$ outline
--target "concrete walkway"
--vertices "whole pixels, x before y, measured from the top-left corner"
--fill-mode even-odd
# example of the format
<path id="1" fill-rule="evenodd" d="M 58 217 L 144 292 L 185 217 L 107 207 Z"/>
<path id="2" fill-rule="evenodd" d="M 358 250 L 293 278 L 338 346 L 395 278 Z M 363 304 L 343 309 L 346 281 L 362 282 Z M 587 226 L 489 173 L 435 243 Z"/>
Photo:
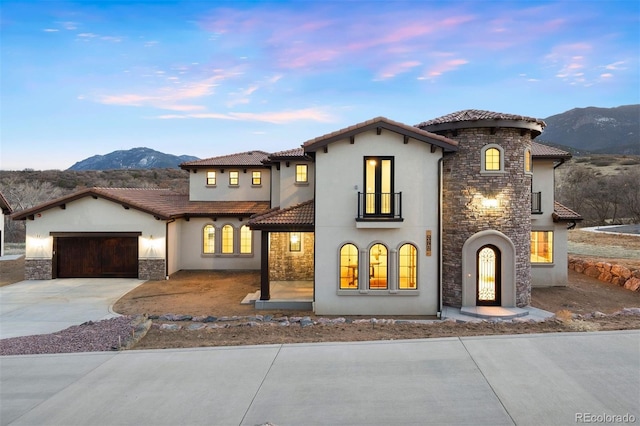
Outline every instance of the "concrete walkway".
<path id="1" fill-rule="evenodd" d="M 277 345 L 167 350 L 0 357 L 1 400 L 0 425 L 261 425 L 269 422 L 275 425 L 423 425 L 427 424 L 520 425 L 571 425 L 604 416 L 622 416 L 640 422 L 640 330 L 629 331 L 451 338 L 402 341 Z"/>
<path id="2" fill-rule="evenodd" d="M 86 279 L 74 278 L 53 280 L 25 281 L 0 287 L 0 338 L 52 333 L 90 320 L 95 321 L 117 316 L 110 307 L 122 296 L 146 281 L 135 279 Z"/>

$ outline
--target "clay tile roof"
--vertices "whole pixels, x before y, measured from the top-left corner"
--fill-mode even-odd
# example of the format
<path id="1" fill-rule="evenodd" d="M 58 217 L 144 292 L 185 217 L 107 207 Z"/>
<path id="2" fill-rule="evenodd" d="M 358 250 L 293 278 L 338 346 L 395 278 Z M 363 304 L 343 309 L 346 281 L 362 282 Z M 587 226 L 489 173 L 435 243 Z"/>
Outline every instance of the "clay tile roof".
<path id="1" fill-rule="evenodd" d="M 152 215 L 163 220 L 188 216 L 249 216 L 266 211 L 269 207 L 269 201 L 201 201 L 193 202 L 188 200 L 188 195 L 177 193 L 167 189 L 131 188 L 103 188 L 95 187 L 82 190 L 50 201 L 16 213 L 11 216 L 15 220 L 22 220 L 41 212 L 86 197 L 102 198 L 122 205 L 126 208 L 132 208 Z"/>
<path id="2" fill-rule="evenodd" d="M 313 230 L 314 226 L 314 200 L 307 201 L 284 209 L 276 208 L 272 209 L 264 213 L 253 216 L 248 222 L 251 229 L 296 229 Z"/>
<path id="3" fill-rule="evenodd" d="M 458 142 L 454 140 L 418 128 L 383 117 L 378 117 L 365 121 L 337 131 L 317 137 L 306 142 L 303 145 L 305 152 L 314 151 L 331 143 L 370 130 L 378 128 L 386 129 L 425 142 L 438 146 L 449 152 L 457 150 Z"/>
<path id="4" fill-rule="evenodd" d="M 570 153 L 557 148 L 535 142 L 532 141 L 531 150 L 532 156 L 538 158 L 557 158 L 568 159 L 572 157 Z"/>
<path id="5" fill-rule="evenodd" d="M 300 148 L 296 148 L 277 152 L 273 153 L 269 155 L 269 159 L 292 158 L 299 158 L 297 157 L 304 158 L 305 156 L 304 150 L 301 146 Z"/>
<path id="6" fill-rule="evenodd" d="M 3 214 L 7 214 L 7 215 L 12 213 L 12 209 L 8 202 L 2 193 L 0 191 L 0 210 L 1 210 Z"/>
<path id="7" fill-rule="evenodd" d="M 250 151 L 222 156 L 215 157 L 204 159 L 181 163 L 180 167 L 184 169 L 192 168 L 218 166 L 216 167 L 225 166 L 263 166 L 263 160 L 266 160 L 269 154 L 263 151 L 256 150 L 254 151 Z"/>
<path id="8" fill-rule="evenodd" d="M 544 121 L 536 118 L 518 115 L 494 112 L 482 110 L 470 109 L 455 112 L 433 119 L 421 123 L 416 126 L 421 128 L 432 125 L 468 121 L 493 120 L 504 120 L 523 121 L 535 123 L 540 125 L 544 128 L 546 125 Z"/>
<path id="9" fill-rule="evenodd" d="M 554 211 L 552 215 L 554 222 L 567 221 L 573 222 L 574 221 L 579 221 L 583 220 L 582 216 L 576 212 L 570 209 L 556 201 L 554 201 Z"/>

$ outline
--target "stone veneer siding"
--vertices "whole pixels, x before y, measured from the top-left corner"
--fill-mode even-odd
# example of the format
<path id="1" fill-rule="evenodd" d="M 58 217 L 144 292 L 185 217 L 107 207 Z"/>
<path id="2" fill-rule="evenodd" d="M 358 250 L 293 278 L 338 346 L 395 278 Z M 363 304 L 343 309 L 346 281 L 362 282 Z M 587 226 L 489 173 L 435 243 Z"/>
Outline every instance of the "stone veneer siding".
<path id="1" fill-rule="evenodd" d="M 443 263 L 442 267 L 443 283 L 443 304 L 453 306 L 462 306 L 462 268 L 461 259 L 463 246 L 466 240 L 478 232 L 485 230 L 498 230 L 511 239 L 516 249 L 516 304 L 520 307 L 530 304 L 531 288 L 530 254 L 531 210 L 531 176 L 524 173 L 524 156 L 525 148 L 531 148 L 531 133 L 527 130 L 521 136 L 521 129 L 507 128 L 497 129 L 493 135 L 490 128 L 459 129 L 455 136 L 451 133 L 440 133 L 459 142 L 459 149 L 456 153 L 445 156 L 443 163 L 443 235 L 442 239 Z M 481 148 L 488 144 L 496 144 L 503 148 L 504 158 L 504 174 L 487 176 L 481 174 Z M 485 209 L 481 203 L 484 194 L 494 196 L 500 201 L 500 206 L 493 210 Z"/>
<path id="2" fill-rule="evenodd" d="M 138 278 L 142 280 L 164 280 L 166 277 L 166 265 L 164 259 L 139 259 L 138 266 Z"/>
<path id="3" fill-rule="evenodd" d="M 25 259 L 25 280 L 48 280 L 52 279 L 52 259 Z"/>
<path id="4" fill-rule="evenodd" d="M 289 232 L 271 232 L 270 237 L 269 270 L 269 281 L 292 281 L 296 280 L 307 281 L 312 281 L 314 278 L 314 234 L 310 232 L 302 232 L 302 252 L 289 252 Z"/>

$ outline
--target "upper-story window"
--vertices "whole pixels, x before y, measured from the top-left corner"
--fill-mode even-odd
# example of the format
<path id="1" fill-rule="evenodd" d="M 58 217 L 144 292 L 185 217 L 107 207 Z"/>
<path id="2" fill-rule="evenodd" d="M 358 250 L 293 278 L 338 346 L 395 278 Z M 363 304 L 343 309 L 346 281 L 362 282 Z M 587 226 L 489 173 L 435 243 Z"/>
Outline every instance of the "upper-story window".
<path id="1" fill-rule="evenodd" d="M 394 196 L 393 192 L 394 188 L 393 175 L 393 157 L 364 157 L 365 179 L 365 209 L 364 211 L 366 215 L 389 215 L 393 216 L 394 211 Z"/>
<path id="2" fill-rule="evenodd" d="M 235 186 L 239 185 L 239 172 L 237 171 L 230 171 L 229 174 L 229 185 Z"/>
<path id="3" fill-rule="evenodd" d="M 504 171 L 504 153 L 503 148 L 498 145 L 494 144 L 490 144 L 483 147 L 481 151 L 481 172 L 488 173 L 499 173 Z"/>
<path id="4" fill-rule="evenodd" d="M 526 148 L 524 152 L 524 169 L 525 173 L 532 173 L 532 153 L 530 148 Z"/>
<path id="5" fill-rule="evenodd" d="M 206 176 L 206 184 L 209 185 L 216 185 L 216 172 L 214 171 L 207 171 Z"/>
<path id="6" fill-rule="evenodd" d="M 308 181 L 308 165 L 306 164 L 297 164 L 296 167 L 296 171 L 295 182 L 298 183 L 307 183 Z"/>
<path id="7" fill-rule="evenodd" d="M 252 185 L 257 186 L 261 185 L 262 184 L 261 179 L 261 171 L 253 171 L 252 174 Z"/>

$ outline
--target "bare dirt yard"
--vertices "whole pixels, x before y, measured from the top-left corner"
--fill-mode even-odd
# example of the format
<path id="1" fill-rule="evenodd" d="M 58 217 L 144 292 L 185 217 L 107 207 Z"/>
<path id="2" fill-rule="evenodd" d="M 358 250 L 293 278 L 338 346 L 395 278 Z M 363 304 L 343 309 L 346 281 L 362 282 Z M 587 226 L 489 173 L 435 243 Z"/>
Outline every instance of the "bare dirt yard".
<path id="1" fill-rule="evenodd" d="M 640 292 L 633 292 L 569 270 L 569 284 L 565 287 L 533 288 L 531 305 L 557 314 L 555 318 L 541 322 L 486 322 L 460 323 L 445 321 L 435 321 L 427 323 L 408 323 L 401 320 L 433 318 L 420 317 L 403 318 L 395 316 L 395 322 L 380 316 L 373 322 L 370 318 L 348 317 L 342 322 L 332 318 L 319 318 L 311 312 L 289 311 L 256 311 L 252 305 L 241 305 L 240 301 L 248 294 L 259 290 L 259 274 L 255 272 L 180 271 L 172 276 L 170 280 L 146 282 L 126 295 L 115 304 L 114 311 L 126 315 L 146 314 L 153 317 L 168 314 L 217 317 L 216 321 L 196 330 L 187 329 L 194 321 L 173 321 L 154 319 L 152 327 L 133 349 L 141 349 L 242 345 L 406 339 L 479 335 L 634 329 L 640 328 L 640 315 L 611 315 L 625 308 L 640 307 Z M 581 254 L 581 247 L 598 247 L 598 260 L 622 264 L 633 269 L 640 269 L 640 258 L 634 255 L 640 248 L 640 237 L 604 234 L 582 231 L 570 231 L 570 248 L 574 248 L 573 256 L 595 257 Z M 0 286 L 22 280 L 24 272 L 24 259 L 0 262 Z M 266 316 L 288 320 L 289 326 L 267 325 L 260 321 Z M 160 329 L 161 324 L 175 324 L 181 327 L 177 330 Z M 300 318 L 308 317 L 315 326 L 301 326 Z M 233 321 L 220 321 L 225 317 L 235 317 Z M 329 324 L 320 323 L 325 319 L 333 322 Z"/>
<path id="2" fill-rule="evenodd" d="M 186 329 L 190 322 L 178 321 L 154 320 L 154 325 L 135 348 L 139 349 L 320 342 L 379 340 L 481 335 L 633 329 L 640 328 L 640 315 L 610 315 L 625 308 L 640 307 L 640 293 L 605 283 L 570 270 L 568 287 L 535 288 L 532 292 L 532 306 L 558 314 L 554 319 L 541 322 L 487 322 L 461 323 L 437 321 L 426 324 L 397 321 L 386 321 L 380 316 L 377 322 L 368 321 L 360 322 L 360 317 L 347 317 L 344 323 L 304 327 L 293 321 L 289 327 L 257 325 L 251 318 L 258 315 L 297 320 L 306 316 L 317 323 L 320 318 L 311 312 L 289 311 L 255 311 L 251 305 L 240 305 L 240 301 L 248 294 L 259 290 L 259 274 L 254 272 L 230 272 L 179 271 L 167 281 L 149 281 L 123 297 L 114 307 L 117 312 L 130 315 L 143 313 L 159 316 L 170 313 L 194 316 L 210 316 L 218 318 L 233 316 L 241 317 L 236 321 L 228 321 L 216 328 Z M 632 268 L 640 268 L 640 259 L 618 256 L 629 250 L 640 250 L 640 237 L 603 234 L 573 230 L 569 239 L 591 247 L 602 246 L 600 260 L 623 264 Z M 178 324 L 179 330 L 160 329 L 159 324 Z M 399 318 L 395 320 L 412 319 L 431 319 L 424 317 Z M 592 316 L 593 311 L 609 315 Z"/>

